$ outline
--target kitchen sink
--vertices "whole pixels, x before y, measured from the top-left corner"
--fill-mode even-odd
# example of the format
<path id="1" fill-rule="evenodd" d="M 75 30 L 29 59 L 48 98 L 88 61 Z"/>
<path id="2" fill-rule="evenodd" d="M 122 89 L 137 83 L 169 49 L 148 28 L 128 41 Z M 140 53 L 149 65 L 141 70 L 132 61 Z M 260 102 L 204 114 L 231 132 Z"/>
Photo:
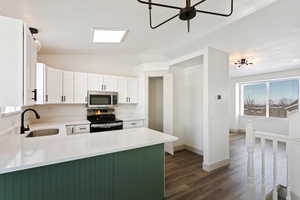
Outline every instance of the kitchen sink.
<path id="1" fill-rule="evenodd" d="M 59 134 L 59 129 L 45 129 L 41 130 L 32 131 L 25 137 L 35 137 L 48 136 L 55 135 Z"/>

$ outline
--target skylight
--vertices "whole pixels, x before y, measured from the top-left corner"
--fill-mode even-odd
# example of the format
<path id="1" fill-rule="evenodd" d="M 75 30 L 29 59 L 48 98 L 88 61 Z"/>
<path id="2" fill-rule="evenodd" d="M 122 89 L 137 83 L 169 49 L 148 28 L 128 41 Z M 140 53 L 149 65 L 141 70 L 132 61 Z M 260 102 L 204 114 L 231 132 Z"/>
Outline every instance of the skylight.
<path id="1" fill-rule="evenodd" d="M 93 32 L 93 43 L 121 43 L 123 40 L 127 32 L 127 30 L 112 30 L 98 29 L 94 29 Z"/>

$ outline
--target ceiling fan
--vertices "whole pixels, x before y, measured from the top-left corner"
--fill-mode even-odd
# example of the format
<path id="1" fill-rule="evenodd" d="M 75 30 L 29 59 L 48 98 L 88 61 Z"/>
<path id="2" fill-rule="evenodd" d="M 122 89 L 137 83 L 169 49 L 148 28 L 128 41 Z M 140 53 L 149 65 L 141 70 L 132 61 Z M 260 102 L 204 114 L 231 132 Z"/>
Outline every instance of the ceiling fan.
<path id="1" fill-rule="evenodd" d="M 152 0 L 146 1 L 140 0 L 136 0 L 139 2 L 148 5 L 149 10 L 150 26 L 153 29 L 155 29 L 178 17 L 179 17 L 180 20 L 187 21 L 187 28 L 189 33 L 190 31 L 190 20 L 196 17 L 197 13 L 202 13 L 207 14 L 220 16 L 227 17 L 231 16 L 233 13 L 233 0 L 231 0 L 231 9 L 229 13 L 227 14 L 220 13 L 207 11 L 196 9 L 196 5 L 197 6 L 203 3 L 208 0 L 202 0 L 199 2 L 193 5 L 191 4 L 191 0 L 186 0 L 186 7 L 183 8 L 175 6 L 157 3 L 152 2 Z M 175 9 L 179 10 L 179 13 L 158 24 L 158 25 L 153 26 L 152 19 L 152 6 L 164 7 L 166 8 Z"/>

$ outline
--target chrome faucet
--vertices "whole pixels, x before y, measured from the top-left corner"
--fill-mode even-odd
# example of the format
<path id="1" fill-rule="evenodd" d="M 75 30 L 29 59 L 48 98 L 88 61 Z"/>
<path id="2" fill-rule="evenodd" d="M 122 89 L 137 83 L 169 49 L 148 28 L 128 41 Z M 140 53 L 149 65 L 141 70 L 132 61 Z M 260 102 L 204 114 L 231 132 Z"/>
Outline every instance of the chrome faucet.
<path id="1" fill-rule="evenodd" d="M 31 130 L 30 129 L 28 125 L 27 128 L 25 128 L 24 123 L 24 117 L 26 112 L 31 111 L 35 113 L 36 119 L 40 119 L 40 115 L 38 114 L 36 110 L 32 109 L 26 109 L 22 112 L 21 117 L 21 132 L 19 133 L 23 134 L 27 131 Z"/>

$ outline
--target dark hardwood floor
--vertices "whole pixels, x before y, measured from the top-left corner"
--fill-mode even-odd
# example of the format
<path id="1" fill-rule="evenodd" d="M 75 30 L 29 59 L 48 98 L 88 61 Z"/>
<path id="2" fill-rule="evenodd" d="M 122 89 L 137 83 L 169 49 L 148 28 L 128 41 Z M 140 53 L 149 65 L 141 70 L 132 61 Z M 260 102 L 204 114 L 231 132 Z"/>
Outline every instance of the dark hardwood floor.
<path id="1" fill-rule="evenodd" d="M 245 144 L 245 135 L 241 134 L 231 134 L 230 139 L 230 147 L 231 163 L 228 167 L 208 173 L 202 170 L 202 157 L 194 153 L 187 151 L 180 151 L 175 153 L 175 156 L 166 156 L 166 200 L 237 200 L 245 198 L 246 184 L 247 160 L 247 156 Z M 280 165 L 279 176 L 279 183 L 285 184 L 285 180 L 286 174 L 284 173 L 286 168 L 284 160 L 284 148 L 281 144 L 281 150 L 279 154 Z M 272 187 L 272 168 L 267 164 L 267 191 L 270 191 Z M 271 166 L 272 161 L 271 146 L 271 142 L 267 147 L 268 151 L 267 156 Z M 257 181 L 260 182 L 260 162 L 256 162 L 256 167 Z M 256 151 L 255 158 L 260 161 L 260 151 Z M 257 144 L 257 145 L 259 149 L 259 144 Z"/>

